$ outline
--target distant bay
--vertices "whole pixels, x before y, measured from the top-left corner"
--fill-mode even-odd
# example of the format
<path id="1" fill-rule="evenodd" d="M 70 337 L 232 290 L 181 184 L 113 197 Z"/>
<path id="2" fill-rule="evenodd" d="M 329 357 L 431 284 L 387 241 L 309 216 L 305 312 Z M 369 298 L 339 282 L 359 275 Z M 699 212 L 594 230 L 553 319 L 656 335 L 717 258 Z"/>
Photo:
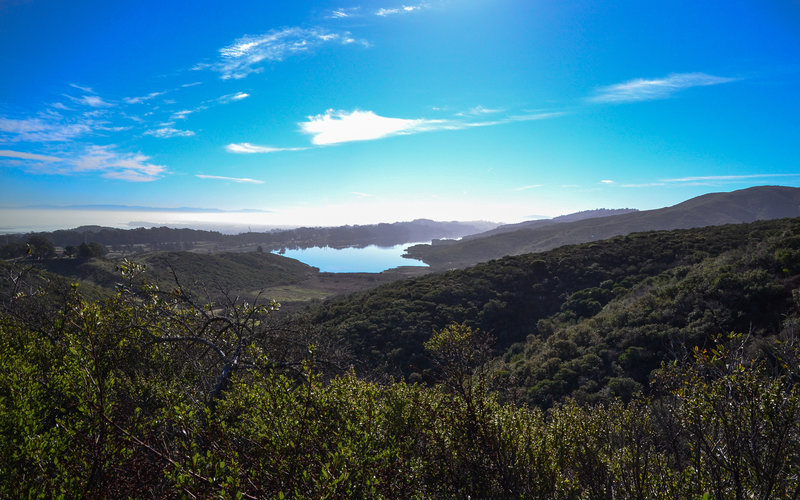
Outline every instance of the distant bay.
<path id="1" fill-rule="evenodd" d="M 321 272 L 345 273 L 350 272 L 366 272 L 375 273 L 401 266 L 415 266 L 428 267 L 425 263 L 419 260 L 403 258 L 404 249 L 419 243 L 405 243 L 399 245 L 384 247 L 373 245 L 360 248 L 356 247 L 339 248 L 325 247 L 313 247 L 301 249 L 287 249 L 281 254 L 287 257 L 295 259 L 312 266 L 319 268 Z M 272 253 L 281 253 L 277 251 Z"/>

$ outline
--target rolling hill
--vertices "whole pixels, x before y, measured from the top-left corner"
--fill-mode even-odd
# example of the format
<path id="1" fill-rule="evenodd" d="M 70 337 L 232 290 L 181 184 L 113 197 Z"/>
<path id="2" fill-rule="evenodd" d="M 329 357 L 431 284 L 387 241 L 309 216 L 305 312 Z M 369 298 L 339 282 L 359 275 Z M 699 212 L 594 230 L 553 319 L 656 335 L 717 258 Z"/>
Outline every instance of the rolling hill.
<path id="1" fill-rule="evenodd" d="M 615 395 L 626 396 L 648 384 L 650 372 L 691 346 L 710 343 L 715 335 L 736 331 L 763 337 L 779 334 L 786 318 L 798 313 L 797 288 L 800 278 L 800 218 L 676 230 L 645 232 L 559 248 L 540 253 L 506 257 L 459 270 L 453 270 L 394 283 L 352 296 L 329 301 L 310 311 L 310 320 L 353 348 L 365 371 L 375 370 L 415 381 L 436 381 L 436 372 L 422 347 L 433 332 L 459 322 L 486 332 L 494 338 L 496 373 L 515 400 L 546 406 L 567 396 L 595 402 Z"/>
<path id="2" fill-rule="evenodd" d="M 625 209 L 602 209 L 588 210 L 560 216 L 548 219 L 541 219 L 512 224 L 505 224 L 481 233 L 464 236 L 461 241 L 482 238 L 499 234 L 512 232 L 523 229 L 534 229 L 551 225 L 556 224 L 596 218 L 605 217 L 627 213 L 636 212 L 636 209 L 623 208 Z"/>
<path id="3" fill-rule="evenodd" d="M 484 237 L 476 237 L 445 245 L 417 245 L 407 249 L 407 256 L 424 261 L 432 267 L 440 269 L 461 268 L 509 255 L 518 255 L 549 250 L 564 245 L 600 240 L 641 231 L 681 229 L 727 224 L 733 224 L 800 216 L 800 188 L 777 186 L 761 186 L 725 193 L 711 193 L 694 198 L 670 207 L 560 223 L 551 223 L 498 234 L 488 234 Z"/>

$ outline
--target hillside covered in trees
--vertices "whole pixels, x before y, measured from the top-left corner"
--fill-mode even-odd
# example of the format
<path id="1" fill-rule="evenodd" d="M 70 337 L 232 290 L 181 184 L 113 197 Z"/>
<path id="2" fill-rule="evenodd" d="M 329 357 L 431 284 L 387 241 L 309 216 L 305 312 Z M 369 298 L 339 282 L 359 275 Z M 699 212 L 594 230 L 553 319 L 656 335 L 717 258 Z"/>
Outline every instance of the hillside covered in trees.
<path id="1" fill-rule="evenodd" d="M 315 305 L 301 314 L 276 317 L 276 304 L 265 298 L 223 294 L 210 305 L 200 292 L 179 282 L 154 283 L 139 262 L 120 261 L 114 287 L 100 294 L 28 263 L 3 263 L 0 314 L 0 496 L 179 497 L 351 497 L 698 498 L 780 498 L 800 495 L 800 349 L 795 331 L 800 322 L 800 218 L 746 224 L 641 233 L 492 261 L 470 268 L 391 283 L 363 293 Z"/>
<path id="2" fill-rule="evenodd" d="M 497 371 L 522 390 L 521 399 L 546 404 L 569 395 L 592 400 L 605 396 L 626 395 L 646 384 L 650 372 L 686 345 L 701 345 L 720 332 L 741 331 L 762 335 L 780 330 L 782 318 L 797 307 L 793 301 L 800 223 L 796 218 L 747 224 L 634 234 L 586 244 L 562 247 L 547 252 L 502 258 L 463 270 L 450 271 L 384 286 L 356 296 L 331 301 L 311 311 L 311 320 L 346 340 L 364 361 L 365 372 L 375 366 L 413 381 L 435 381 L 434 370 L 421 349 L 430 332 L 454 322 L 481 329 L 493 337 L 495 353 L 503 359 Z"/>

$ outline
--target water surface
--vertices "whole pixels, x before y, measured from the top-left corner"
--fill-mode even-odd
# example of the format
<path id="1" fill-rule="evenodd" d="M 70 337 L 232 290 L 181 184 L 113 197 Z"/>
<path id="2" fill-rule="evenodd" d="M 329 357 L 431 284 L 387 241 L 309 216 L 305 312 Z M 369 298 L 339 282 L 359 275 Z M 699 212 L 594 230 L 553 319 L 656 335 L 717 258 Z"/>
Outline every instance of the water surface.
<path id="1" fill-rule="evenodd" d="M 373 245 L 361 248 L 352 247 L 340 249 L 328 247 L 314 247 L 303 249 L 286 249 L 282 255 L 295 259 L 318 268 L 323 272 L 379 272 L 399 266 L 427 266 L 424 262 L 414 259 L 402 258 L 405 249 L 419 243 L 406 243 L 389 247 L 380 247 Z"/>

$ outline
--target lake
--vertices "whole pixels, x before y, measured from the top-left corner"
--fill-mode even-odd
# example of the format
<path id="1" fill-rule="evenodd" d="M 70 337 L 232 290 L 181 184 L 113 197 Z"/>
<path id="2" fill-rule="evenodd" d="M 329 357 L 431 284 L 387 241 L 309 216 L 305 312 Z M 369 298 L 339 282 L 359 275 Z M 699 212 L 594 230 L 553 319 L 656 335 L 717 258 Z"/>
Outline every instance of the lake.
<path id="1" fill-rule="evenodd" d="M 362 248 L 351 247 L 339 249 L 328 247 L 314 247 L 303 249 L 286 249 L 282 255 L 289 257 L 318 268 L 323 272 L 343 273 L 348 272 L 370 272 L 375 273 L 400 266 L 427 266 L 424 262 L 414 259 L 408 259 L 401 257 L 405 249 L 418 243 L 407 243 L 388 247 L 380 247 L 373 245 Z"/>

